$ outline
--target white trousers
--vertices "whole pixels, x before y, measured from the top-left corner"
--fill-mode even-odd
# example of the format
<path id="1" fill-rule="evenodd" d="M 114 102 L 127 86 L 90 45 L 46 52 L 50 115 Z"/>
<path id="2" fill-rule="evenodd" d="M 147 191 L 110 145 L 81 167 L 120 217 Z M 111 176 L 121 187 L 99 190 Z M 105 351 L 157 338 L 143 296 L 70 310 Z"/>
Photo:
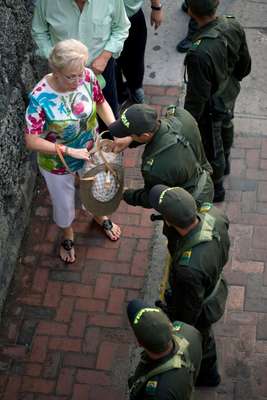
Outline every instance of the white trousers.
<path id="1" fill-rule="evenodd" d="M 74 175 L 70 174 L 60 175 L 53 174 L 39 167 L 40 171 L 44 178 L 46 182 L 48 190 L 50 194 L 51 199 L 53 208 L 53 217 L 55 224 L 61 228 L 65 228 L 69 227 L 72 223 L 75 217 L 75 179 Z"/>

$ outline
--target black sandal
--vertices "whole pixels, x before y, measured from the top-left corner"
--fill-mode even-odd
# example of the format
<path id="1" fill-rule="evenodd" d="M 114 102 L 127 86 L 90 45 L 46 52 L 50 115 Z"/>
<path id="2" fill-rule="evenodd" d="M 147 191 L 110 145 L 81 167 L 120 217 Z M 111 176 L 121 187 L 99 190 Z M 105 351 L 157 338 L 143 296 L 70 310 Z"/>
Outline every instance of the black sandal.
<path id="1" fill-rule="evenodd" d="M 113 227 L 113 224 L 111 220 L 109 219 L 107 219 L 102 222 L 102 227 L 104 230 L 107 237 L 112 241 L 116 241 L 120 238 L 112 239 L 108 233 L 109 232 L 110 232 L 114 235 L 112 231 Z"/>
<path id="2" fill-rule="evenodd" d="M 70 253 L 74 246 L 74 241 L 70 239 L 64 239 L 61 243 L 61 246 L 69 253 L 70 257 L 71 255 Z M 76 259 L 73 261 L 68 261 L 63 259 L 60 254 L 60 259 L 67 264 L 71 264 L 75 262 L 76 260 Z M 75 256 L 75 251 L 74 253 L 74 258 Z"/>

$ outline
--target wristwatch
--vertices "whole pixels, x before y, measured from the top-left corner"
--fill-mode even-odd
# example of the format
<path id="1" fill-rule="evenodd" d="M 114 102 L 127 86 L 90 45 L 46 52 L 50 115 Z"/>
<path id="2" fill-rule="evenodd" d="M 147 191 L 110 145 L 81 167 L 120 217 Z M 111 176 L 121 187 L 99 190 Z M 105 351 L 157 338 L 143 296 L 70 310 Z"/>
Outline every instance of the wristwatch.
<path id="1" fill-rule="evenodd" d="M 160 4 L 157 6 L 151 5 L 151 9 L 153 10 L 160 11 L 162 8 L 162 4 Z"/>

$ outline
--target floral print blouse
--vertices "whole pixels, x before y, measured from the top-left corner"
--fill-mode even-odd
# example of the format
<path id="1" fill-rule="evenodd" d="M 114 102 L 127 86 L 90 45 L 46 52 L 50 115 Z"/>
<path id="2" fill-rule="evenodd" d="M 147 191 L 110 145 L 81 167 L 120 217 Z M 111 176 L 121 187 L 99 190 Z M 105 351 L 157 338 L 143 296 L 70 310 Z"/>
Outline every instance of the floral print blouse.
<path id="1" fill-rule="evenodd" d="M 39 135 L 50 142 L 62 144 L 75 148 L 82 148 L 87 147 L 89 150 L 93 145 L 97 130 L 96 105 L 104 102 L 104 97 L 96 77 L 90 69 L 86 68 L 84 78 L 75 91 L 63 93 L 57 92 L 50 87 L 45 76 L 35 87 L 29 97 L 29 105 L 26 111 L 26 134 Z M 38 163 L 40 167 L 54 174 L 63 174 L 67 173 L 66 169 L 57 155 L 50 154 L 38 153 Z M 65 160 L 71 171 L 75 172 L 83 167 L 84 160 L 75 159 L 69 156 L 64 156 Z"/>

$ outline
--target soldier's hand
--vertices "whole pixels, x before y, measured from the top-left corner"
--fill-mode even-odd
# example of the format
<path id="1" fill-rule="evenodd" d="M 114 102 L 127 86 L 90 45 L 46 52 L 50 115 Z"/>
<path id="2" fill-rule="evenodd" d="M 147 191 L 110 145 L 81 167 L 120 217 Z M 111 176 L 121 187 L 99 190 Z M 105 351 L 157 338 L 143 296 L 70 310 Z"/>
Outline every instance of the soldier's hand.
<path id="1" fill-rule="evenodd" d="M 150 20 L 151 26 L 154 26 L 155 30 L 157 30 L 159 26 L 160 26 L 162 22 L 164 17 L 163 11 L 162 9 L 160 10 L 153 10 L 151 11 Z"/>
<path id="2" fill-rule="evenodd" d="M 125 149 L 132 143 L 133 139 L 131 136 L 126 136 L 128 137 L 120 138 L 114 138 L 114 140 L 112 144 L 112 151 L 115 153 L 119 153 L 123 151 Z"/>

